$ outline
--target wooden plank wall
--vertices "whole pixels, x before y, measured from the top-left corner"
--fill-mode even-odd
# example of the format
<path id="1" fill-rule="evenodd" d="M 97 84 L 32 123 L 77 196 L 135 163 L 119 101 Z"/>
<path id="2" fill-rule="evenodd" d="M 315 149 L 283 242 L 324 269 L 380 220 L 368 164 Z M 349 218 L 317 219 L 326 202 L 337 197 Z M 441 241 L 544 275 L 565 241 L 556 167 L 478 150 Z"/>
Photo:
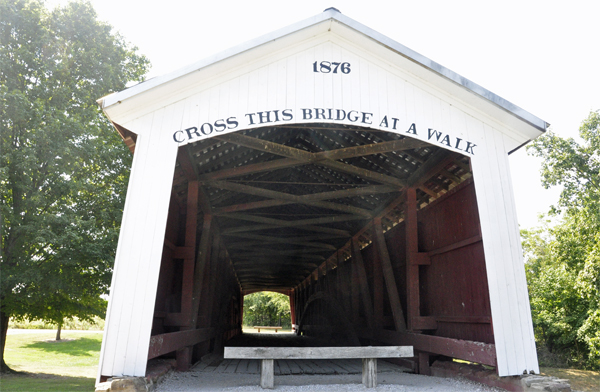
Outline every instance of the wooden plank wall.
<path id="1" fill-rule="evenodd" d="M 130 375 L 145 376 L 147 358 L 158 278 L 163 250 L 163 244 L 177 147 L 168 142 L 168 135 L 159 132 L 164 127 L 174 126 L 172 112 L 163 109 L 147 120 L 146 127 L 155 131 L 138 137 L 130 178 L 116 257 L 99 367 L 98 381 L 102 375 Z"/>

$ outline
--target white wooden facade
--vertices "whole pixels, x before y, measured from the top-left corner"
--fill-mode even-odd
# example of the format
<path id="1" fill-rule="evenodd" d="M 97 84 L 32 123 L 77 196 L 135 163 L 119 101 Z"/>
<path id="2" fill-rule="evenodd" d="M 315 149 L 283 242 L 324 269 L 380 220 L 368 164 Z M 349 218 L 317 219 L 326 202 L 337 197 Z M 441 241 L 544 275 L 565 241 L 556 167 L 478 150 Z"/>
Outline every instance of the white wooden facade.
<path id="1" fill-rule="evenodd" d="M 154 79 L 98 101 L 112 122 L 138 135 L 116 259 L 98 375 L 144 376 L 145 372 L 156 287 L 160 266 L 170 190 L 178 147 L 198 139 L 260 126 L 314 122 L 351 124 L 398 133 L 470 156 L 478 201 L 487 270 L 499 376 L 539 372 L 507 153 L 543 133 L 547 124 L 543 121 L 420 55 L 333 10 L 329 11 L 166 76 Z M 321 61 L 340 63 L 336 74 L 322 67 Z"/>

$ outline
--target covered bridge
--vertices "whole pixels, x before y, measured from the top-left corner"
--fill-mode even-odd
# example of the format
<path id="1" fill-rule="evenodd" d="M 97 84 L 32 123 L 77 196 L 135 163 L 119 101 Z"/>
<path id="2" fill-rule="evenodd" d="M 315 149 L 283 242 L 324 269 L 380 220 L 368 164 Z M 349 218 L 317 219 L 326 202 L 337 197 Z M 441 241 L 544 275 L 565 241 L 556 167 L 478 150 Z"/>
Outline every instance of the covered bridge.
<path id="1" fill-rule="evenodd" d="M 294 327 L 298 333 L 325 335 L 349 345 L 412 345 L 417 353 L 410 366 L 424 374 L 435 356 L 451 357 L 494 366 L 500 376 L 539 372 L 507 155 L 546 131 L 547 123 L 485 89 L 331 8 L 323 13 L 190 66 L 101 99 L 99 103 L 134 155 L 116 258 L 98 378 L 145 375 L 147 360 L 165 355 L 176 356 L 179 369 L 185 369 L 206 352 L 219 349 L 230 338 L 241 333 L 243 295 L 268 289 L 289 295 Z"/>

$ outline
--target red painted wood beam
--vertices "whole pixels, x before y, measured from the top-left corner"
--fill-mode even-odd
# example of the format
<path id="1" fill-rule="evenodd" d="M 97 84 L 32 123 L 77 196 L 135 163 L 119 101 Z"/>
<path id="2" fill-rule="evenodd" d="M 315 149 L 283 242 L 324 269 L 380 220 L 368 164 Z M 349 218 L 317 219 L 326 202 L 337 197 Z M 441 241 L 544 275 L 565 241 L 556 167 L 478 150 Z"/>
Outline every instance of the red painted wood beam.
<path id="1" fill-rule="evenodd" d="M 381 264 L 385 281 L 395 326 L 396 330 L 403 331 L 407 328 L 402 307 L 400 301 L 392 266 L 384 236 L 380 218 L 375 218 L 373 221 L 373 226 L 375 234 L 375 239 L 376 247 Z"/>
<path id="2" fill-rule="evenodd" d="M 211 339 L 215 334 L 215 328 L 204 328 L 163 334 L 150 337 L 150 345 L 148 355 L 148 359 L 150 359 L 175 351 L 179 350 L 188 346 L 192 346 L 203 341 Z"/>
<path id="3" fill-rule="evenodd" d="M 480 342 L 420 334 L 405 332 L 398 332 L 380 329 L 376 330 L 362 329 L 357 332 L 363 337 L 369 339 L 373 339 L 391 345 L 412 345 L 414 349 L 419 351 L 446 356 L 491 366 L 496 366 L 496 349 L 494 344 L 489 344 Z"/>

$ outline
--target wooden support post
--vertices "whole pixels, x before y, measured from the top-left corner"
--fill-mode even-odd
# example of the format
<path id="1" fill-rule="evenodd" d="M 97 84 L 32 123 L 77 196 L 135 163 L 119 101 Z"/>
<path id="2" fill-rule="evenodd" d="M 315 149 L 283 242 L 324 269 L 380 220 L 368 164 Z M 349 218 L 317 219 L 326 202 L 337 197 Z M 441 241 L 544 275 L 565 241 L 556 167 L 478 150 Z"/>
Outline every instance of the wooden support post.
<path id="1" fill-rule="evenodd" d="M 337 260 L 336 261 L 336 296 L 335 296 L 338 302 L 343 304 L 343 289 L 342 291 L 343 283 L 343 275 L 341 271 L 341 257 L 339 249 L 336 253 Z"/>
<path id="2" fill-rule="evenodd" d="M 362 358 L 362 381 L 363 385 L 367 388 L 377 388 L 377 358 Z"/>
<path id="3" fill-rule="evenodd" d="M 380 255 L 376 251 L 372 262 L 373 268 L 373 309 L 374 325 L 380 328 L 384 328 L 383 304 L 384 306 L 384 281 L 383 272 Z M 375 234 L 373 232 L 373 238 L 375 238 Z"/>
<path id="4" fill-rule="evenodd" d="M 288 296 L 289 296 L 290 306 L 290 312 L 291 324 L 295 324 L 296 324 L 295 317 L 295 290 L 291 290 L 291 291 Z M 293 325 L 292 325 L 292 329 L 293 329 Z"/>
<path id="5" fill-rule="evenodd" d="M 419 370 L 419 374 L 426 375 L 431 375 L 431 371 L 429 361 L 429 353 L 421 352 L 419 352 L 418 355 L 419 367 L 418 365 Z"/>
<path id="6" fill-rule="evenodd" d="M 360 290 L 359 285 L 358 270 L 354 258 L 352 258 L 348 261 L 349 263 L 349 273 L 351 293 L 352 313 L 352 319 L 355 324 L 359 324 L 360 312 Z"/>
<path id="7" fill-rule="evenodd" d="M 197 320 L 200 301 L 200 298 L 202 291 L 206 265 L 209 259 L 210 251 L 210 244 L 212 216 L 205 213 L 200 243 L 198 251 L 194 273 L 194 285 L 192 303 L 192 312 L 189 325 L 195 326 Z"/>
<path id="8" fill-rule="evenodd" d="M 193 326 L 188 322 L 192 319 L 193 307 L 194 269 L 195 268 L 193 254 L 192 257 L 185 257 L 183 265 L 182 296 L 181 299 L 181 313 L 187 325 L 181 328 L 181 330 L 187 330 Z M 188 190 L 186 214 L 185 237 L 185 246 L 195 248 L 197 224 L 198 200 L 198 192 L 199 188 L 198 181 L 190 180 L 188 183 Z M 191 347 L 186 347 L 176 351 L 177 369 L 181 371 L 188 370 L 192 359 L 192 355 Z"/>
<path id="9" fill-rule="evenodd" d="M 261 371 L 260 386 L 264 389 L 274 389 L 274 359 L 261 359 Z"/>
<path id="10" fill-rule="evenodd" d="M 397 331 L 406 331 L 406 326 L 403 309 L 401 305 L 395 280 L 392 266 L 384 236 L 380 218 L 374 218 L 373 223 L 377 248 L 382 267 L 391 308 L 395 327 Z"/>
<path id="11" fill-rule="evenodd" d="M 188 181 L 188 187 L 187 208 L 186 215 L 185 238 L 185 247 L 195 247 L 197 222 L 198 200 L 198 181 Z M 186 320 L 190 320 L 192 309 L 192 300 L 194 281 L 194 258 L 193 257 L 184 259 L 183 270 L 182 292 L 181 305 L 181 312 Z"/>
<path id="12" fill-rule="evenodd" d="M 192 357 L 192 351 L 190 347 L 185 347 L 176 351 L 176 369 L 179 371 L 187 371 L 189 368 L 191 363 Z"/>
<path id="13" fill-rule="evenodd" d="M 358 282 L 360 287 L 361 295 L 363 306 L 365 310 L 368 325 L 371 329 L 373 326 L 373 311 L 371 297 L 365 269 L 364 263 L 358 242 L 354 239 L 351 239 L 351 245 L 352 257 L 357 273 Z"/>
<path id="14" fill-rule="evenodd" d="M 220 304 L 223 291 L 226 290 L 224 272 L 222 269 L 223 263 L 220 262 L 221 258 L 221 253 L 220 249 L 221 243 L 220 236 L 215 234 L 213 239 L 211 252 L 210 267 L 208 290 L 207 289 L 208 297 L 201 302 L 207 302 L 206 310 L 208 318 L 207 325 L 213 327 L 218 327 L 218 315 L 220 311 Z"/>
<path id="15" fill-rule="evenodd" d="M 420 315 L 419 280 L 419 266 L 416 262 L 416 256 L 418 252 L 417 212 L 416 197 L 416 188 L 408 188 L 406 191 L 406 199 L 404 216 L 405 218 L 406 247 L 406 268 L 407 290 L 407 322 L 408 330 L 415 331 L 415 324 Z"/>

